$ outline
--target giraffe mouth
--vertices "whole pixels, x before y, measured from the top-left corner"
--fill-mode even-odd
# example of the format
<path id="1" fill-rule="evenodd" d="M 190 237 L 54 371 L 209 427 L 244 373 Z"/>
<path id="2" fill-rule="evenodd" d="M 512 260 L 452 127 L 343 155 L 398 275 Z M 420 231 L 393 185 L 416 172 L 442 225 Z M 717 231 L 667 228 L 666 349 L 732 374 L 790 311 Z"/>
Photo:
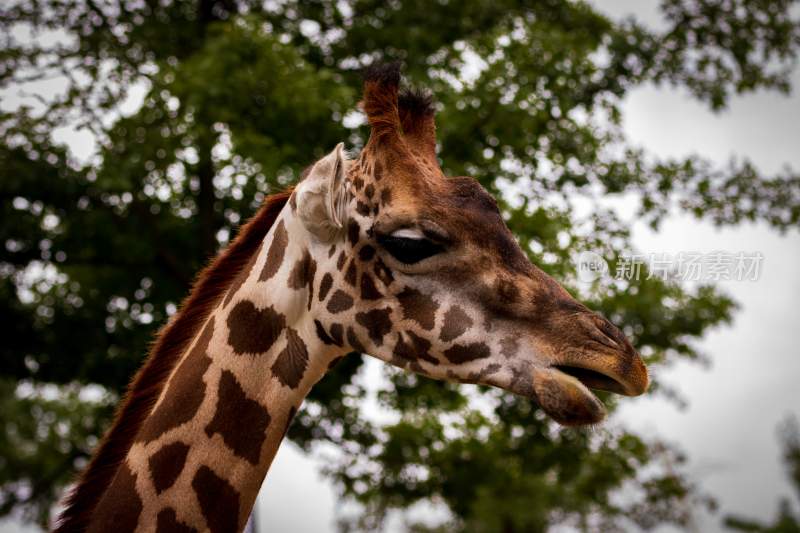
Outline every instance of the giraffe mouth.
<path id="1" fill-rule="evenodd" d="M 606 407 L 593 391 L 606 391 L 628 396 L 633 396 L 643 393 L 647 386 L 646 372 L 643 377 L 644 381 L 634 374 L 631 379 L 625 380 L 599 370 L 563 364 L 547 368 L 534 370 L 533 387 L 537 401 L 541 407 L 549 416 L 562 425 L 575 426 L 596 424 L 602 421 L 607 415 Z"/>
<path id="2" fill-rule="evenodd" d="M 595 370 L 575 366 L 565 365 L 556 365 L 552 368 L 575 378 L 589 389 L 611 392 L 623 395 L 631 395 L 628 387 L 612 377 Z"/>

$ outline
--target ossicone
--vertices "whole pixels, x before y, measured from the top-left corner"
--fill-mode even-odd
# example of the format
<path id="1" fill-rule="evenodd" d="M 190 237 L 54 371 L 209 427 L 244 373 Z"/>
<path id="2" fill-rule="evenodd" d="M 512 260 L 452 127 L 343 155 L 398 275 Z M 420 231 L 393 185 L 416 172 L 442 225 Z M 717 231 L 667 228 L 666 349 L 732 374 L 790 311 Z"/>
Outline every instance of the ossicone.
<path id="1" fill-rule="evenodd" d="M 401 66 L 399 62 L 373 64 L 364 70 L 364 93 L 362 106 L 371 127 L 371 134 L 368 146 L 377 148 L 376 144 L 389 144 L 401 151 L 412 151 L 428 160 L 434 168 L 438 168 L 436 157 L 436 128 L 434 116 L 436 108 L 432 94 L 425 89 L 405 87 L 401 89 Z"/>

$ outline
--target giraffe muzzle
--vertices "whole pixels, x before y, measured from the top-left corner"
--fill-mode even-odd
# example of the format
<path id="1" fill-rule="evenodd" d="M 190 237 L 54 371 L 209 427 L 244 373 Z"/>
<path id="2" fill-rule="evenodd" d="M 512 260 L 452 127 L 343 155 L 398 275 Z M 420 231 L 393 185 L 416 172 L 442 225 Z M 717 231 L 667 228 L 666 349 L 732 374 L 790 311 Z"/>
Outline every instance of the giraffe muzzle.
<path id="1" fill-rule="evenodd" d="M 573 319 L 573 333 L 571 337 L 575 344 L 561 351 L 551 367 L 534 370 L 533 386 L 537 400 L 546 413 L 562 425 L 582 425 L 599 423 L 607 416 L 605 407 L 591 390 L 607 391 L 627 396 L 637 396 L 643 394 L 649 386 L 649 376 L 644 362 L 623 333 L 604 318 L 594 313 L 585 313 Z"/>

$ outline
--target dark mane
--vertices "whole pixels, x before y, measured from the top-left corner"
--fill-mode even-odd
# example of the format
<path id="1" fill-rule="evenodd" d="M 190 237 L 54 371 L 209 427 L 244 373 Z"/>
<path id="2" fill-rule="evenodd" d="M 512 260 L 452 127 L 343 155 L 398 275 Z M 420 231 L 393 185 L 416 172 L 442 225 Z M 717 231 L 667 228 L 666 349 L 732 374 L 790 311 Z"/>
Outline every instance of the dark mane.
<path id="1" fill-rule="evenodd" d="M 159 331 L 146 360 L 131 382 L 125 396 L 117 410 L 114 422 L 105 435 L 93 458 L 64 502 L 65 508 L 58 520 L 55 533 L 84 531 L 98 502 L 113 479 L 119 465 L 125 458 L 141 426 L 161 392 L 164 382 L 197 333 L 207 317 L 223 296 L 232 281 L 256 251 L 290 196 L 290 190 L 268 196 L 257 214 L 242 226 L 235 240 L 207 266 L 199 274 L 188 297 L 184 300 L 178 313 Z"/>
<path id="2" fill-rule="evenodd" d="M 398 104 L 402 112 L 406 112 L 415 117 L 431 116 L 435 114 L 436 108 L 433 96 L 429 91 L 418 88 L 403 88 L 398 95 Z"/>

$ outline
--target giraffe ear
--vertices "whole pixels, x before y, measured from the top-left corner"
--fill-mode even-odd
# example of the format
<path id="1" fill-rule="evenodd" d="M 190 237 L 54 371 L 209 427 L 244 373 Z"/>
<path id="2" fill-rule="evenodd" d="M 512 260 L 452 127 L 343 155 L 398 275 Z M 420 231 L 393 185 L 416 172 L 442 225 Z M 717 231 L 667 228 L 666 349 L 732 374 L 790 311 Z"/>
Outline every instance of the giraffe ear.
<path id="1" fill-rule="evenodd" d="M 344 227 L 346 220 L 346 197 L 344 183 L 348 162 L 345 156 L 343 143 L 339 143 L 333 151 L 315 163 L 308 175 L 297 188 L 297 208 L 299 216 L 308 230 L 322 241 L 327 242 L 333 240 L 336 234 Z"/>

